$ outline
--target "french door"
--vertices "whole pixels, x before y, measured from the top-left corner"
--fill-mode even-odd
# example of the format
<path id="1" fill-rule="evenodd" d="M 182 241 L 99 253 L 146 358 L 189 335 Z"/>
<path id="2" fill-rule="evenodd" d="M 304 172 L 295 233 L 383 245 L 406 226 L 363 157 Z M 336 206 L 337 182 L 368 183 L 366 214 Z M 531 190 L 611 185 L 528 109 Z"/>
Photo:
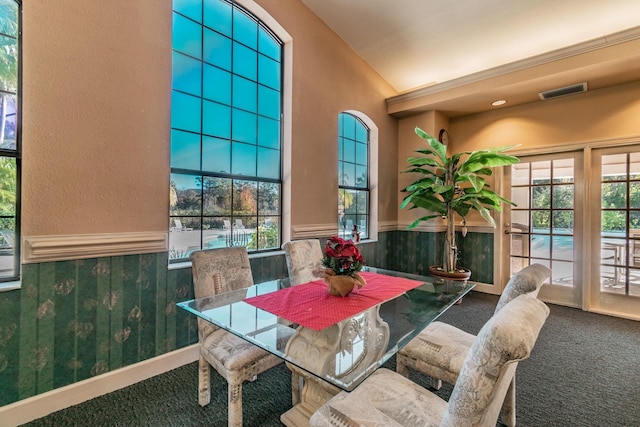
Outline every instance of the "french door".
<path id="1" fill-rule="evenodd" d="M 505 169 L 502 193 L 518 205 L 506 209 L 502 216 L 501 257 L 500 261 L 501 283 L 505 284 L 513 274 L 534 262 L 548 266 L 552 272 L 551 277 L 541 289 L 539 296 L 544 301 L 622 317 L 640 319 L 640 145 L 621 145 L 549 154 L 519 156 L 521 162 Z"/>
<path id="2" fill-rule="evenodd" d="M 590 214 L 590 231 L 592 259 L 589 270 L 590 280 L 586 303 L 592 310 L 622 317 L 640 319 L 640 146 L 636 145 L 596 149 L 592 151 L 591 174 L 590 209 L 585 210 Z"/>
<path id="3" fill-rule="evenodd" d="M 521 162 L 510 167 L 505 173 L 505 195 L 515 202 L 517 206 L 506 208 L 503 217 L 503 238 L 502 247 L 509 250 L 502 250 L 502 283 L 506 283 L 511 276 L 523 268 L 534 263 L 543 264 L 551 269 L 551 277 L 540 291 L 539 297 L 548 302 L 577 307 L 581 305 L 583 276 L 582 259 L 580 255 L 583 242 L 583 217 L 581 213 L 584 191 L 584 183 L 582 161 L 582 152 L 568 152 L 547 155 L 519 156 Z"/>

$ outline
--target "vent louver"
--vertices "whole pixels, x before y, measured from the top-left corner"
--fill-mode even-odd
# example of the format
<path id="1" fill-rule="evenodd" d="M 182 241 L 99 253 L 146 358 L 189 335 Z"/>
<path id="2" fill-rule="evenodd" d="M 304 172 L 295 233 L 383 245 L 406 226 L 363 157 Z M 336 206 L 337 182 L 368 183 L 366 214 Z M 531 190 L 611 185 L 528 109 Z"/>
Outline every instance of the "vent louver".
<path id="1" fill-rule="evenodd" d="M 569 95 L 577 93 L 587 92 L 587 82 L 582 83 L 576 84 L 564 87 L 541 92 L 539 94 L 540 99 L 545 100 L 557 97 Z"/>

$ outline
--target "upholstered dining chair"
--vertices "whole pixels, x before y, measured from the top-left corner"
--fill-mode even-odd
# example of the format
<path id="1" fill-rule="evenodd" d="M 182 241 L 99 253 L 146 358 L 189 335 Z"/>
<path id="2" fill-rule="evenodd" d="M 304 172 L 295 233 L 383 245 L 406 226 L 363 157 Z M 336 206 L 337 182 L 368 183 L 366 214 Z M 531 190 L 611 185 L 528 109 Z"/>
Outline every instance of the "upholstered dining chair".
<path id="1" fill-rule="evenodd" d="M 443 381 L 452 384 L 456 382 L 464 360 L 476 336 L 443 322 L 433 322 L 397 354 L 396 372 L 408 378 L 410 368 L 431 377 L 432 388 L 439 389 Z M 533 264 L 517 272 L 508 282 L 495 308 L 494 315 L 504 308 L 507 304 L 518 296 L 526 293 L 532 296 L 537 296 L 540 288 L 551 273 L 548 267 L 538 264 Z M 502 411 L 502 423 L 511 427 L 515 426 L 516 421 L 515 396 L 515 375 L 506 394 Z"/>
<path id="2" fill-rule="evenodd" d="M 537 298 L 526 294 L 518 297 L 493 316 L 480 330 L 467 355 L 448 402 L 391 370 L 379 369 L 350 393 L 340 392 L 313 414 L 310 420 L 311 427 L 348 426 L 382 426 L 423 427 L 436 426 L 445 427 L 488 426 L 495 427 L 503 400 L 519 361 L 528 358 L 549 313 L 549 308 Z"/>
<path id="3" fill-rule="evenodd" d="M 314 271 L 320 268 L 323 255 L 319 239 L 308 239 L 306 240 L 297 240 L 284 243 L 281 247 L 284 251 L 291 285 L 304 283 L 318 279 L 314 275 Z"/>
<path id="4" fill-rule="evenodd" d="M 201 407 L 210 403 L 210 365 L 228 382 L 228 426 L 242 426 L 242 383 L 282 362 L 280 358 L 202 319 L 198 318 L 198 328 L 200 348 L 199 367 L 199 387 L 198 400 Z M 193 252 L 190 256 L 195 295 L 196 299 L 248 287 L 254 284 L 246 247 L 230 247 Z"/>
<path id="5" fill-rule="evenodd" d="M 285 257 L 291 286 L 309 282 L 317 279 L 313 272 L 321 266 L 323 255 L 319 239 L 307 239 L 286 242 L 281 246 L 285 253 Z M 292 404 L 295 405 L 300 402 L 303 383 L 302 377 L 294 373 L 292 375 Z"/>

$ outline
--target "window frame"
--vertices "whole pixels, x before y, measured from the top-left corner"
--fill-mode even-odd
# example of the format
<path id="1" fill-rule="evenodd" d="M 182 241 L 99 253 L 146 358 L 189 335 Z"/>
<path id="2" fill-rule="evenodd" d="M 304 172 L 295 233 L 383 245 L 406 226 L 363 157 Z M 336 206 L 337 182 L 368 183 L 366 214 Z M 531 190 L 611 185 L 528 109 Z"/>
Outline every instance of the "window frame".
<path id="1" fill-rule="evenodd" d="M 14 215 L 1 215 L 0 218 L 13 218 L 14 222 L 14 233 L 12 249 L 13 253 L 13 274 L 4 277 L 0 277 L 0 287 L 13 289 L 13 284 L 19 284 L 21 277 L 21 265 L 20 261 L 21 257 L 21 182 L 22 160 L 22 1 L 18 0 L 12 0 L 15 4 L 17 8 L 17 32 L 15 39 L 17 44 L 16 53 L 16 90 L 15 94 L 9 91 L 0 90 L 4 94 L 11 94 L 15 95 L 16 102 L 15 109 L 16 118 L 15 125 L 15 149 L 0 148 L 0 157 L 15 159 L 16 167 L 15 186 L 15 208 Z M 3 34 L 1 35 L 14 38 L 11 34 Z"/>
<path id="2" fill-rule="evenodd" d="M 377 240 L 377 150 L 378 130 L 373 121 L 361 112 L 352 110 L 347 110 L 339 113 L 338 118 L 338 140 L 344 139 L 342 125 L 343 123 L 342 116 L 350 116 L 367 132 L 367 144 L 366 185 L 362 186 L 355 185 L 344 185 L 341 176 L 341 163 L 345 161 L 342 156 L 340 141 L 338 146 L 338 235 L 349 240 L 352 236 L 352 231 L 345 228 L 347 223 L 345 219 L 345 223 L 340 215 L 341 205 L 342 191 L 361 191 L 366 193 L 366 212 L 363 214 L 356 214 L 356 220 L 361 216 L 365 216 L 366 232 L 363 236 L 363 230 L 359 229 L 359 235 L 357 240 L 365 240 L 370 241 Z M 357 143 L 357 136 L 353 141 Z M 357 224 L 361 224 L 359 220 Z"/>
<path id="3" fill-rule="evenodd" d="M 235 181 L 252 181 L 258 186 L 264 183 L 276 183 L 278 187 L 279 205 L 276 212 L 272 211 L 267 215 L 260 211 L 260 207 L 256 206 L 255 215 L 251 213 L 250 218 L 258 221 L 256 227 L 258 240 L 260 231 L 258 224 L 265 222 L 265 218 L 271 218 L 270 222 L 277 226 L 278 232 L 277 243 L 273 247 L 250 249 L 250 253 L 269 252 L 280 250 L 280 244 L 288 239 L 290 232 L 289 196 L 290 180 L 288 172 L 290 168 L 290 148 L 291 132 L 290 125 L 291 109 L 290 105 L 291 83 L 291 38 L 273 18 L 254 2 L 249 0 L 228 1 L 224 0 L 232 9 L 237 9 L 257 24 L 257 28 L 261 29 L 271 36 L 279 46 L 280 75 L 279 90 L 279 115 L 277 119 L 279 126 L 278 144 L 279 166 L 278 177 L 261 178 L 259 172 L 252 176 L 229 173 L 212 173 L 205 171 L 200 166 L 200 171 L 190 170 L 172 167 L 171 173 L 185 173 L 197 176 L 227 179 Z M 210 218 L 201 204 L 198 217 L 201 225 L 200 234 L 200 247 L 203 248 L 202 219 Z M 184 215 L 173 214 L 169 212 L 169 223 L 170 231 L 175 219 L 182 219 Z M 189 261 L 185 256 L 169 260 L 173 263 Z M 242 215 L 236 216 L 233 211 L 229 211 L 231 224 L 237 218 L 243 218 Z M 258 149 L 263 146 L 256 141 L 257 157 L 261 156 Z M 256 109 L 256 121 L 263 115 Z M 235 138 L 230 136 L 231 146 L 237 142 Z M 201 127 L 200 138 L 205 137 L 206 134 Z M 265 53 L 256 48 L 258 52 L 258 58 Z M 198 99 L 206 99 L 201 91 Z M 260 85 L 259 78 L 255 77 L 255 84 Z M 228 215 L 218 216 L 220 221 Z M 229 103 L 229 108 L 233 109 L 233 103 Z M 211 28 L 203 24 L 203 28 Z M 237 74 L 231 73 L 232 78 Z M 229 38 L 233 42 L 233 35 Z M 172 52 L 176 52 L 172 46 Z"/>

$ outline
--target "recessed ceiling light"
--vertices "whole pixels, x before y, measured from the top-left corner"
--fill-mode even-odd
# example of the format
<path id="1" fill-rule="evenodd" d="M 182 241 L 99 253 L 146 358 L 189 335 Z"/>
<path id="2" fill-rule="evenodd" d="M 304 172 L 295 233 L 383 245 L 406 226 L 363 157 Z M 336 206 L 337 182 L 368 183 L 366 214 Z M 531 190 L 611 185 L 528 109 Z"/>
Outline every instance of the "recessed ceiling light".
<path id="1" fill-rule="evenodd" d="M 507 103 L 507 101 L 502 99 L 503 100 L 497 100 L 491 103 L 492 106 L 499 106 L 503 105 Z"/>

